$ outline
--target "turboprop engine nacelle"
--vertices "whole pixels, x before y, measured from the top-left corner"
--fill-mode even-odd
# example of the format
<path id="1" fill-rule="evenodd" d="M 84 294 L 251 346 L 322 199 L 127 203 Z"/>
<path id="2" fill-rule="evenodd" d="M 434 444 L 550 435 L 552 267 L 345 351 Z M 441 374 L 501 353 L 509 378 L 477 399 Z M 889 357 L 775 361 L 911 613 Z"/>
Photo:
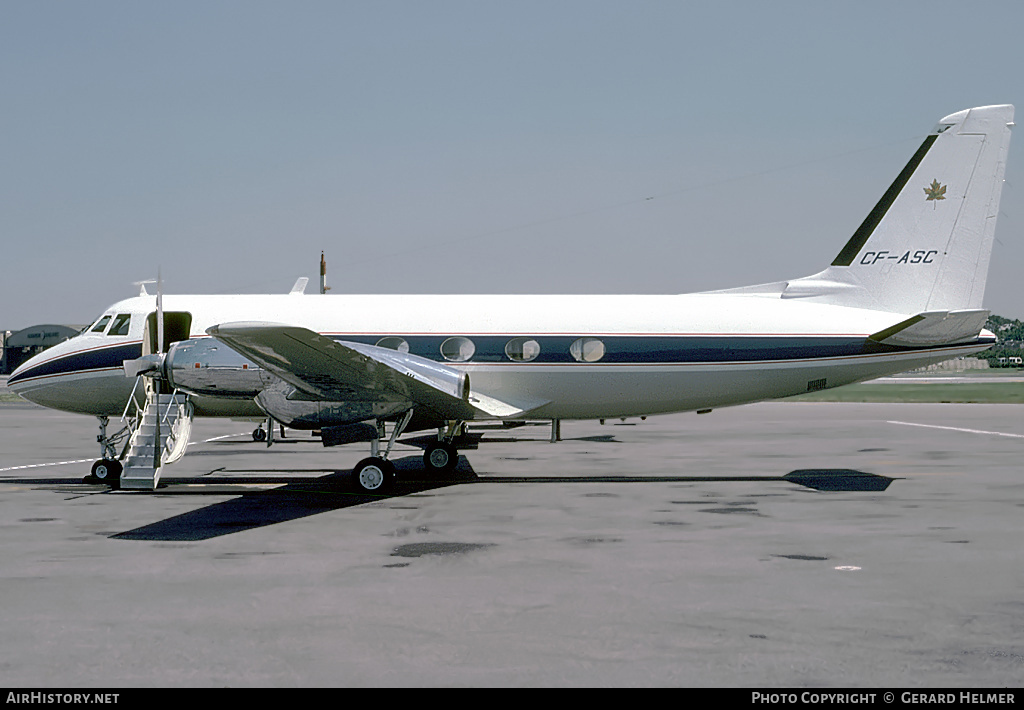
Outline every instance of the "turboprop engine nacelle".
<path id="1" fill-rule="evenodd" d="M 201 338 L 176 342 L 170 348 L 163 362 L 163 375 L 173 387 L 196 395 L 252 399 L 269 385 L 279 380 L 227 346 L 211 338 Z"/>
<path id="2" fill-rule="evenodd" d="M 195 395 L 241 399 L 253 399 L 261 409 L 278 422 L 289 428 L 310 430 L 345 425 L 397 415 L 412 408 L 413 402 L 386 400 L 321 401 L 306 397 L 290 385 L 215 339 L 200 338 L 175 342 L 164 356 L 147 356 L 131 362 L 139 369 L 159 370 L 161 375 L 172 387 Z"/>
<path id="3" fill-rule="evenodd" d="M 256 398 L 256 404 L 274 419 L 287 427 L 297 429 L 317 429 L 350 424 L 389 417 L 405 412 L 413 406 L 412 401 L 374 400 L 324 401 L 307 398 L 286 382 L 278 380 L 260 392 Z"/>

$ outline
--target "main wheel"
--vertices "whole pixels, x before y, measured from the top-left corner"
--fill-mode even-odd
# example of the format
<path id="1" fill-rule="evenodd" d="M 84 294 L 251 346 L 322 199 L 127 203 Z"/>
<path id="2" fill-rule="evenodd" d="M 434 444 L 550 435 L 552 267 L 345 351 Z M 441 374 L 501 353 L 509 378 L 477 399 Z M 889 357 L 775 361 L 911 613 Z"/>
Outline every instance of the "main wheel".
<path id="1" fill-rule="evenodd" d="M 123 468 L 119 461 L 107 459 L 96 460 L 92 466 L 90 476 L 87 480 L 91 479 L 91 482 L 107 483 L 111 488 L 115 489 L 119 488 L 120 478 Z"/>
<path id="2" fill-rule="evenodd" d="M 377 457 L 370 457 L 359 462 L 353 470 L 353 483 L 357 493 L 382 494 L 390 490 L 395 474 L 394 466 L 387 460 Z"/>
<path id="3" fill-rule="evenodd" d="M 439 441 L 434 441 L 425 448 L 424 455 L 424 465 L 428 472 L 440 474 L 448 473 L 455 469 L 458 461 L 458 452 L 453 445 Z"/>
<path id="4" fill-rule="evenodd" d="M 255 442 L 262 442 L 266 441 L 267 437 L 267 432 L 261 427 L 255 429 L 252 433 L 252 437 Z"/>

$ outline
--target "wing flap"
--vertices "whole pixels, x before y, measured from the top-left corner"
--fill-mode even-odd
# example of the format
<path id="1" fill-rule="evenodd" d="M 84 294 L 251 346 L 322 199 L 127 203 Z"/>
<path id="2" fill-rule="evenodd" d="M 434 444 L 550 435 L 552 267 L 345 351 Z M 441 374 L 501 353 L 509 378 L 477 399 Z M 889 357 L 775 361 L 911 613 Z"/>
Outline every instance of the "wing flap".
<path id="1" fill-rule="evenodd" d="M 516 404 L 499 400 L 478 392 L 470 392 L 469 401 L 472 405 L 491 416 L 499 418 L 515 418 L 523 416 L 529 411 L 547 403 L 543 402 Z"/>

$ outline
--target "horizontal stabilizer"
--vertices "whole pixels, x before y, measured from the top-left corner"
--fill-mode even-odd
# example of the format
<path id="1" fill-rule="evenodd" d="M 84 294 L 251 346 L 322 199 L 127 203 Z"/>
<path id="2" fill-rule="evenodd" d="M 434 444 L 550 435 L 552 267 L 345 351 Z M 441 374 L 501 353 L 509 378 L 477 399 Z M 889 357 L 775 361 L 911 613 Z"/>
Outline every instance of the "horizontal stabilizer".
<path id="1" fill-rule="evenodd" d="M 971 341 L 977 338 L 984 327 L 990 312 L 986 310 L 960 310 L 958 311 L 935 311 L 920 313 L 890 327 L 869 336 L 870 340 L 885 344 L 903 347 L 926 347 L 959 343 Z"/>

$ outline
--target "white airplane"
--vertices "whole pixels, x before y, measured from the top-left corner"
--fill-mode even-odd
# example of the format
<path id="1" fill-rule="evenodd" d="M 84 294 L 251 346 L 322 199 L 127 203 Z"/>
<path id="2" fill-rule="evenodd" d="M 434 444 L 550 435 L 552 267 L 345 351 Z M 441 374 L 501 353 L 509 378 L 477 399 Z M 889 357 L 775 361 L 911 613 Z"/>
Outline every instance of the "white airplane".
<path id="1" fill-rule="evenodd" d="M 941 120 L 828 268 L 811 276 L 750 287 L 683 295 L 425 295 L 303 295 L 305 279 L 288 295 L 244 295 L 142 295 L 115 304 L 81 334 L 30 359 L 10 376 L 8 386 L 26 399 L 48 407 L 100 417 L 102 455 L 91 477 L 125 487 L 155 489 L 161 465 L 180 454 L 192 416 L 262 417 L 295 429 L 321 429 L 325 445 L 369 441 L 372 455 L 354 468 L 355 487 L 363 492 L 384 492 L 394 479 L 390 450 L 402 432 L 436 428 L 438 433 L 423 455 L 427 470 L 444 471 L 455 467 L 459 438 L 468 423 L 613 418 L 710 409 L 824 390 L 989 349 L 996 338 L 983 328 L 989 313 L 982 305 L 1013 119 L 1013 106 L 1001 104 L 959 111 Z M 120 456 L 115 447 L 128 433 L 107 437 L 107 419 L 137 407 L 143 390 L 157 433 L 136 424 Z M 166 443 L 168 429 L 177 435 L 177 444 Z"/>

